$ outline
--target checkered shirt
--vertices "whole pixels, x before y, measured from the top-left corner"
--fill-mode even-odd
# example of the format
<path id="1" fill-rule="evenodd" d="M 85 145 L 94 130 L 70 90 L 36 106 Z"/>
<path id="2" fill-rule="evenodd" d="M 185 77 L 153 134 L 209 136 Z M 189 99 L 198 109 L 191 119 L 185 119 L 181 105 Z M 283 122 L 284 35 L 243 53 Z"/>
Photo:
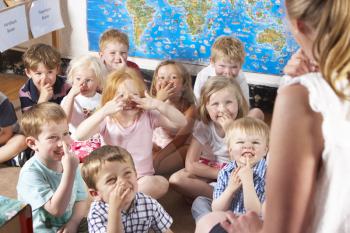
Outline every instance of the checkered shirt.
<path id="1" fill-rule="evenodd" d="M 255 190 L 259 199 L 261 203 L 265 200 L 265 176 L 267 164 L 265 159 L 262 159 L 254 166 L 253 171 L 253 181 Z M 232 172 L 237 168 L 237 164 L 234 162 L 229 162 L 225 167 L 221 169 L 218 175 L 217 183 L 215 185 L 213 195 L 213 199 L 217 199 L 224 191 L 228 185 L 229 179 Z M 237 214 L 244 214 L 246 211 L 244 207 L 243 190 L 241 186 L 236 192 L 231 204 L 230 210 Z"/>
<path id="2" fill-rule="evenodd" d="M 136 193 L 135 199 L 130 208 L 128 212 L 122 211 L 122 222 L 125 233 L 147 233 L 151 229 L 156 233 L 166 232 L 170 227 L 173 221 L 171 217 L 156 200 L 142 193 Z M 88 225 L 90 233 L 103 233 L 107 232 L 108 210 L 108 204 L 104 202 L 98 202 L 96 201 L 91 204 L 90 210 L 88 216 Z"/>

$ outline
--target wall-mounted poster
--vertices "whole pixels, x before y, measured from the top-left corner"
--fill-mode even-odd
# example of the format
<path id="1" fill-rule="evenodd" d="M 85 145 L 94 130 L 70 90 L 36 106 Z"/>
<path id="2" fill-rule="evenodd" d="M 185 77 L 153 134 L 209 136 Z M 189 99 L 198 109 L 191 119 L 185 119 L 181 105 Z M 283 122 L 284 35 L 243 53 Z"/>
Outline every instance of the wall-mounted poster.
<path id="1" fill-rule="evenodd" d="M 211 46 L 216 38 L 221 35 L 231 35 L 240 39 L 245 44 L 246 57 L 243 69 L 245 71 L 272 74 L 281 74 L 283 68 L 291 55 L 298 47 L 283 23 L 285 15 L 283 7 L 285 1 L 258 0 L 260 1 L 245 0 L 223 1 L 205 0 L 201 1 L 181 0 L 170 0 L 164 1 L 146 0 L 87 0 L 87 21 L 89 45 L 89 50 L 98 51 L 98 43 L 101 33 L 109 28 L 116 28 L 128 34 L 130 41 L 130 56 L 153 59 L 175 59 L 197 64 L 208 64 Z"/>

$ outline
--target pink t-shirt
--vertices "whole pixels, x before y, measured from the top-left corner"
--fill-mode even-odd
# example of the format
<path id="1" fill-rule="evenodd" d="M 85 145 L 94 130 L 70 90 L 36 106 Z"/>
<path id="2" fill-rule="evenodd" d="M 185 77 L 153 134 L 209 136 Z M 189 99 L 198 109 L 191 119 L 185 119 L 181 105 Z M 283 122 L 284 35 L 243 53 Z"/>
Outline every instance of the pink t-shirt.
<path id="1" fill-rule="evenodd" d="M 112 120 L 108 116 L 100 125 L 100 132 L 102 139 L 102 145 L 116 145 L 121 147 L 127 150 L 131 154 L 134 161 L 138 177 L 141 177 L 147 175 L 153 175 L 154 173 L 153 161 L 152 152 L 152 138 L 154 129 L 159 126 L 159 112 L 155 111 L 143 111 L 140 116 L 138 120 L 133 123 L 129 128 L 125 128 L 118 123 Z"/>

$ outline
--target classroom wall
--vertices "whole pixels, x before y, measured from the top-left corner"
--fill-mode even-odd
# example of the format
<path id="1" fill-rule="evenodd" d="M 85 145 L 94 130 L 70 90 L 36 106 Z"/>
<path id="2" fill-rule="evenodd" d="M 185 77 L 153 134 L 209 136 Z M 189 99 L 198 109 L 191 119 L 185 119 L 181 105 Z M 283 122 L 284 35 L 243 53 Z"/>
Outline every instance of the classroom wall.
<path id="1" fill-rule="evenodd" d="M 71 58 L 88 53 L 87 25 L 86 22 L 86 0 L 76 0 L 72 1 L 66 0 L 61 0 L 61 8 L 63 20 L 65 25 L 64 29 L 59 30 L 60 50 L 63 57 Z M 279 77 L 275 76 L 255 73 L 246 73 L 248 83 L 256 85 L 261 85 L 277 87 L 279 82 Z M 130 58 L 130 60 L 134 61 L 143 69 L 154 70 L 159 61 L 158 60 L 154 60 L 138 58 Z M 25 47 L 34 42 L 40 41 L 47 43 L 51 43 L 51 35 L 49 34 L 29 43 L 22 44 L 21 47 Z M 185 64 L 192 73 L 194 75 L 201 70 L 203 66 L 189 64 Z"/>

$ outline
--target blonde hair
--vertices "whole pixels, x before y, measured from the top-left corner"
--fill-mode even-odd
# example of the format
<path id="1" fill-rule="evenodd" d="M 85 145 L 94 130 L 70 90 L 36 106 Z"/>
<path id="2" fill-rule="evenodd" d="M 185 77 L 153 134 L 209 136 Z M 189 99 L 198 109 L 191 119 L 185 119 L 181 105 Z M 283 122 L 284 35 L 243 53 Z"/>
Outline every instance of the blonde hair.
<path id="1" fill-rule="evenodd" d="M 115 97 L 117 91 L 120 84 L 126 80 L 132 80 L 135 84 L 137 89 L 138 89 L 140 97 L 145 97 L 144 93 L 146 89 L 145 83 L 144 82 L 137 71 L 134 69 L 126 67 L 126 68 L 121 70 L 117 70 L 109 74 L 106 81 L 105 87 L 102 93 L 101 102 L 101 106 L 103 106 L 109 101 Z"/>
<path id="2" fill-rule="evenodd" d="M 215 62 L 221 59 L 238 62 L 239 62 L 241 66 L 244 62 L 245 54 L 244 47 L 241 41 L 240 40 L 230 36 L 219 36 L 215 41 L 211 48 L 211 58 L 213 62 Z"/>
<path id="3" fill-rule="evenodd" d="M 236 100 L 238 105 L 238 111 L 236 119 L 246 116 L 248 111 L 248 105 L 239 86 L 235 80 L 226 77 L 220 76 L 213 76 L 215 77 L 210 77 L 204 85 L 201 90 L 200 99 L 198 107 L 198 115 L 200 119 L 203 123 L 208 124 L 211 120 L 208 112 L 206 106 L 208 103 L 212 94 L 224 89 L 229 89 Z"/>
<path id="4" fill-rule="evenodd" d="M 319 0 L 286 0 L 285 3 L 287 9 L 287 13 L 290 18 L 300 20 L 316 32 L 312 50 L 313 55 L 319 65 L 322 75 L 339 97 L 345 99 L 350 99 L 350 75 L 350 53 L 348 49 L 350 46 L 350 29 L 348 23 L 350 20 L 350 1 L 336 0 L 331 1 Z"/>
<path id="5" fill-rule="evenodd" d="M 104 31 L 100 38 L 99 43 L 99 47 L 100 51 L 103 51 L 108 43 L 120 43 L 124 45 L 129 49 L 129 40 L 127 34 L 124 33 L 116 29 L 109 29 L 105 31 Z"/>
<path id="6" fill-rule="evenodd" d="M 71 84 L 73 84 L 74 76 L 75 73 L 82 70 L 88 70 L 90 69 L 94 73 L 97 80 L 99 84 L 99 88 L 102 89 L 105 78 L 107 76 L 107 72 L 105 66 L 101 63 L 100 59 L 92 55 L 84 55 L 71 60 L 71 61 L 67 70 L 67 81 Z"/>
<path id="7" fill-rule="evenodd" d="M 36 70 L 39 64 L 39 63 L 43 63 L 48 69 L 52 69 L 59 68 L 59 66 L 61 62 L 61 57 L 59 52 L 55 49 L 49 45 L 38 43 L 40 44 L 35 44 L 29 47 L 23 55 L 22 57 L 23 63 L 25 68 L 31 70 Z"/>
<path id="8" fill-rule="evenodd" d="M 43 103 L 37 104 L 33 106 L 22 114 L 21 122 L 20 123 L 22 132 L 26 137 L 31 136 L 37 138 L 42 131 L 42 127 L 44 124 L 48 124 L 53 122 L 56 123 L 64 121 L 67 121 L 67 117 L 64 111 L 61 106 L 55 103 L 49 102 L 45 102 Z"/>
<path id="9" fill-rule="evenodd" d="M 156 89 L 156 85 L 158 80 L 158 72 L 160 68 L 164 66 L 171 65 L 175 66 L 177 70 L 180 74 L 182 79 L 182 82 L 184 89 L 183 93 L 181 97 L 181 100 L 186 101 L 187 106 L 194 104 L 195 102 L 195 97 L 192 88 L 192 79 L 189 73 L 185 67 L 180 63 L 173 60 L 166 60 L 159 63 L 154 72 L 150 90 L 150 94 L 155 97 L 157 93 Z"/>
<path id="10" fill-rule="evenodd" d="M 96 190 L 97 177 L 99 173 L 103 168 L 106 162 L 113 162 L 115 161 L 119 163 L 125 163 L 129 164 L 136 174 L 136 171 L 132 157 L 129 152 L 122 148 L 117 146 L 104 145 L 90 153 L 90 155 L 84 159 L 83 165 L 81 169 L 82 178 L 83 178 L 88 187 Z"/>
<path id="11" fill-rule="evenodd" d="M 227 128 L 225 130 L 225 142 L 228 146 L 229 148 L 231 145 L 231 141 L 234 136 L 237 132 L 238 131 L 245 133 L 247 135 L 259 135 L 266 139 L 266 143 L 268 146 L 269 142 L 269 126 L 263 121 L 259 119 L 250 117 L 245 117 L 238 119 L 229 124 Z"/>

